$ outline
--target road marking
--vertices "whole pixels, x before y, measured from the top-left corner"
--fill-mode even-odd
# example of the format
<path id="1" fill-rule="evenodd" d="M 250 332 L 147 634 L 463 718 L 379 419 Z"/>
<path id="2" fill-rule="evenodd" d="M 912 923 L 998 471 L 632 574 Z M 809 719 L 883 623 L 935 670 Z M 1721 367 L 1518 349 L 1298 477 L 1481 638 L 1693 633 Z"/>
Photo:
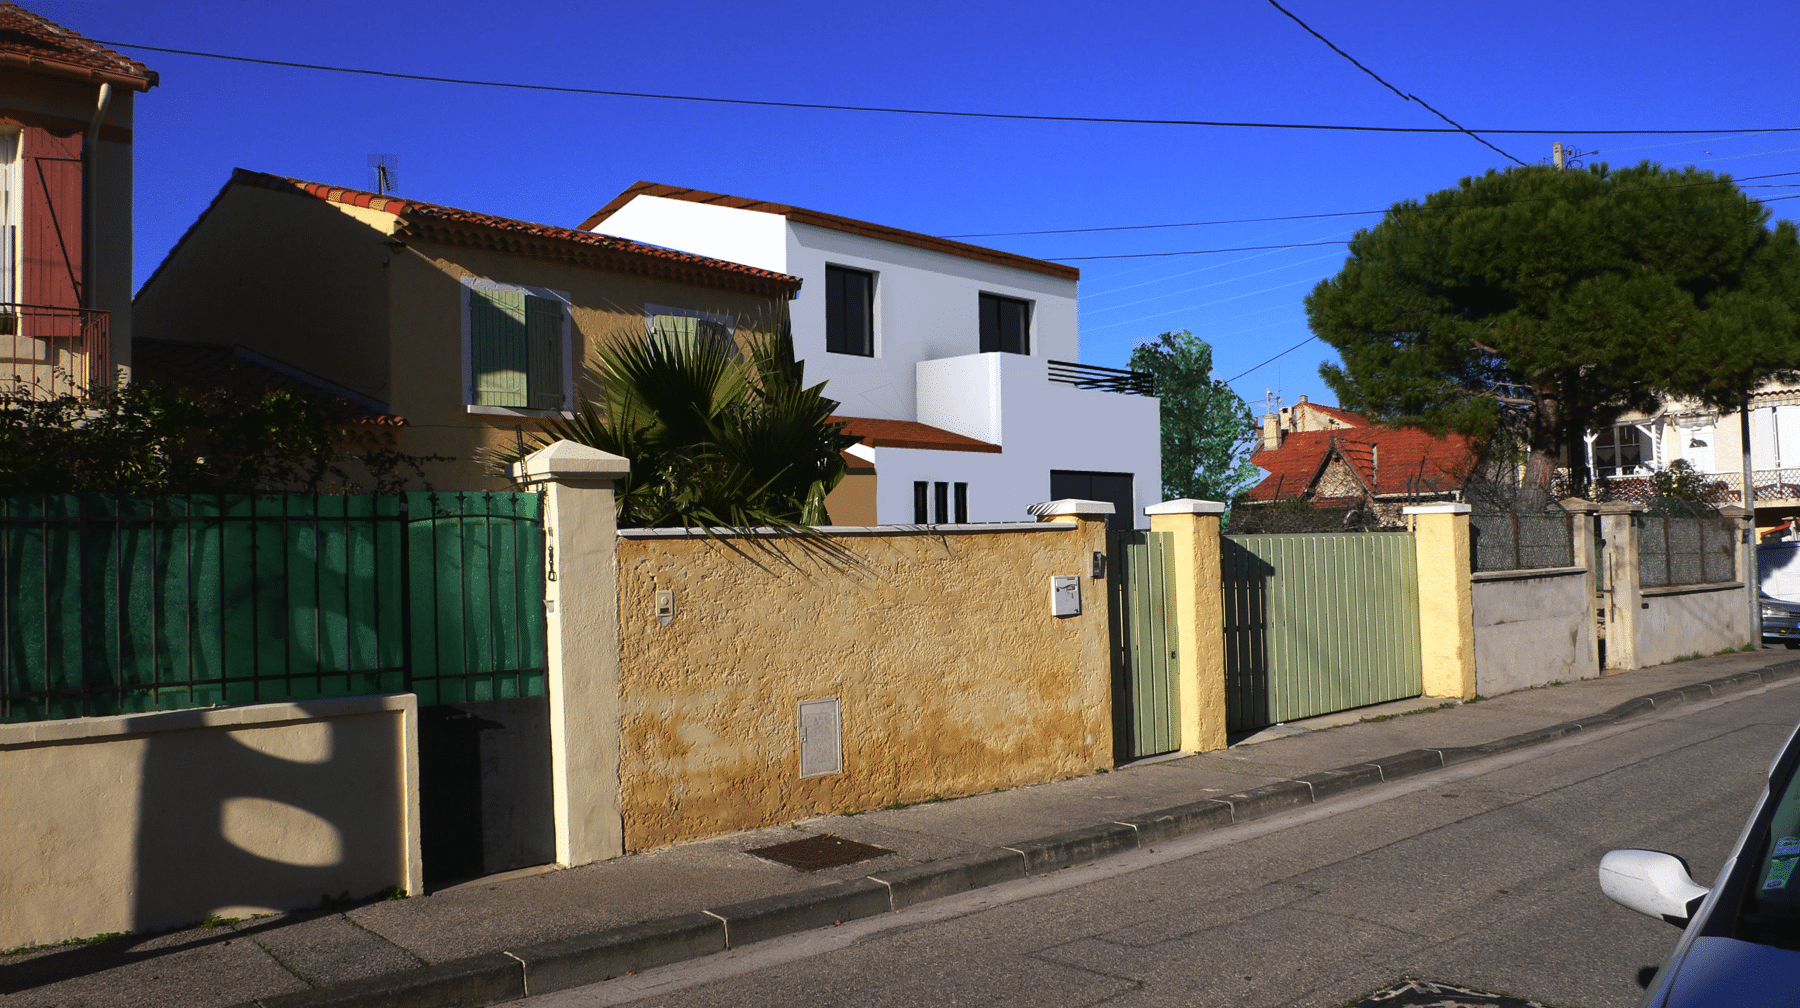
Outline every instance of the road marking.
<path id="1" fill-rule="evenodd" d="M 883 932 L 938 922 L 1132 873 L 1420 792 L 1517 766 L 1535 759 L 1800 683 L 1800 678 L 1790 678 L 1757 688 L 1685 703 L 1604 727 L 1585 729 L 1557 740 L 1354 791 L 1238 825 L 1176 839 L 1030 879 L 1006 882 L 892 912 L 787 936 L 590 985 L 527 998 L 513 1003 L 525 1008 L 593 1008 L 616 1005 L 703 985 L 836 951 Z"/>

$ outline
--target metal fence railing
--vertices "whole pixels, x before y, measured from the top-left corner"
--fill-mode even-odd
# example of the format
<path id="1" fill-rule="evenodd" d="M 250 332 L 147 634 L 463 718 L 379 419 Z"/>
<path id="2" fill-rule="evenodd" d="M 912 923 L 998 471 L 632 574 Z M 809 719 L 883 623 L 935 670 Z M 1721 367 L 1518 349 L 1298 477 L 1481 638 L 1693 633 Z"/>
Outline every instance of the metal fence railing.
<path id="1" fill-rule="evenodd" d="M 1800 500 L 1800 469 L 1765 469 L 1752 472 L 1753 499 L 1758 502 Z M 1743 506 L 1743 478 L 1740 472 L 1699 474 L 1703 500 L 1715 506 L 1732 504 Z M 1643 476 L 1602 477 L 1606 491 L 1605 496 L 1613 500 L 1649 503 L 1654 496 L 1649 477 Z"/>
<path id="2" fill-rule="evenodd" d="M 1072 385 L 1078 388 L 1148 396 L 1156 396 L 1154 376 L 1149 373 L 1066 361 L 1050 360 L 1048 374 L 1050 382 Z"/>
<path id="3" fill-rule="evenodd" d="M 1471 532 L 1474 571 L 1526 570 L 1574 566 L 1575 516 L 1565 512 L 1478 511 L 1471 514 Z"/>
<path id="4" fill-rule="evenodd" d="M 1641 589 L 1734 581 L 1737 575 L 1735 562 L 1739 536 L 1735 521 L 1727 518 L 1639 516 L 1638 564 Z"/>
<path id="5" fill-rule="evenodd" d="M 28 389 L 32 395 L 56 395 L 70 392 L 81 393 L 110 384 L 112 378 L 110 313 L 106 311 L 0 302 L 0 381 Z"/>
<path id="6" fill-rule="evenodd" d="M 408 494 L 400 495 L 211 495 L 144 497 L 41 495 L 0 498 L 0 722 L 413 691 L 424 704 L 542 694 L 545 676 L 541 505 L 536 494 Z"/>

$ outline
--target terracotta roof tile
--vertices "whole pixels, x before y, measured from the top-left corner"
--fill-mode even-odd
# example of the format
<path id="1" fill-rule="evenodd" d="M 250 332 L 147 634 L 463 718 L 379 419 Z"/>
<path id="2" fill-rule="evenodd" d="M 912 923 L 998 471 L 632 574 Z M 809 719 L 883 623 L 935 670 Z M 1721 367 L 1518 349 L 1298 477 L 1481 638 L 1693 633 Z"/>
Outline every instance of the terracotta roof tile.
<path id="1" fill-rule="evenodd" d="M 829 420 L 845 422 L 844 433 L 862 438 L 862 443 L 874 447 L 889 447 L 928 450 L 1000 453 L 1003 447 L 918 422 L 841 416 L 832 416 Z"/>
<path id="2" fill-rule="evenodd" d="M 411 224 L 464 225 L 496 232 L 579 245 L 753 278 L 797 291 L 802 280 L 777 272 L 586 231 L 517 220 L 419 201 L 239 169 L 234 170 L 232 183 L 300 194 L 332 202 L 392 213 Z M 432 239 L 435 234 L 424 234 L 421 238 Z"/>
<path id="3" fill-rule="evenodd" d="M 142 92 L 158 84 L 158 75 L 143 64 L 104 47 L 75 32 L 10 2 L 0 2 L 0 65 L 10 65 L 53 74 L 124 84 Z"/>
<path id="4" fill-rule="evenodd" d="M 1344 430 L 1289 433 L 1278 449 L 1253 453 L 1250 461 L 1270 474 L 1248 492 L 1248 500 L 1261 501 L 1295 498 L 1306 494 L 1335 449 L 1379 496 L 1412 492 L 1444 493 L 1460 489 L 1477 461 L 1475 441 L 1458 433 L 1439 437 L 1415 428 L 1369 426 Z"/>
<path id="5" fill-rule="evenodd" d="M 644 195 L 774 214 L 792 221 L 936 251 L 1072 280 L 1079 280 L 1079 269 L 1070 266 L 905 230 L 787 205 L 644 181 L 638 181 L 580 224 L 583 230 L 597 227 L 637 196 Z"/>
<path id="6" fill-rule="evenodd" d="M 1366 417 L 1338 407 L 1315 403 L 1308 401 L 1295 407 L 1303 406 L 1318 411 L 1354 427 L 1363 427 L 1371 425 L 1371 421 Z"/>

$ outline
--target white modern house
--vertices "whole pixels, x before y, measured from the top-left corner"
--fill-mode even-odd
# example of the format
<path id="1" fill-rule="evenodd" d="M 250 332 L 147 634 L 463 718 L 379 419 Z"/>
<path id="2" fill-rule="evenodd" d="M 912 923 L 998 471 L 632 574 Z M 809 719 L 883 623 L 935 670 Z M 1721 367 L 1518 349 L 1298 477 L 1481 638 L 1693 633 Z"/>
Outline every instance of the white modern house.
<path id="1" fill-rule="evenodd" d="M 582 229 L 785 273 L 805 281 L 791 308 L 792 335 L 810 381 L 824 380 L 851 432 L 865 439 L 850 452 L 874 468 L 873 486 L 842 487 L 831 504 L 839 525 L 1021 521 L 1029 504 L 1068 496 L 1113 501 L 1121 522 L 1145 524 L 1141 509 L 1160 500 L 1159 406 L 1146 375 L 1079 364 L 1076 268 L 806 209 L 640 181 L 582 223 Z"/>

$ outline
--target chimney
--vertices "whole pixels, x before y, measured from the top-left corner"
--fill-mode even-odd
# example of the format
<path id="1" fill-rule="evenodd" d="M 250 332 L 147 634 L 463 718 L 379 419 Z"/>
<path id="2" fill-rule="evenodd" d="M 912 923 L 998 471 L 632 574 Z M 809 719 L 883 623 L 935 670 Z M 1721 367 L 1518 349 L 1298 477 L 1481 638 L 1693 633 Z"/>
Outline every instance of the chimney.
<path id="1" fill-rule="evenodd" d="M 1272 451 L 1280 448 L 1283 433 L 1279 416 L 1272 411 L 1264 414 L 1262 421 L 1261 434 L 1258 451 Z"/>

